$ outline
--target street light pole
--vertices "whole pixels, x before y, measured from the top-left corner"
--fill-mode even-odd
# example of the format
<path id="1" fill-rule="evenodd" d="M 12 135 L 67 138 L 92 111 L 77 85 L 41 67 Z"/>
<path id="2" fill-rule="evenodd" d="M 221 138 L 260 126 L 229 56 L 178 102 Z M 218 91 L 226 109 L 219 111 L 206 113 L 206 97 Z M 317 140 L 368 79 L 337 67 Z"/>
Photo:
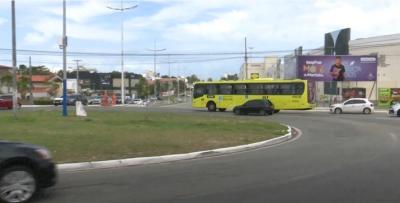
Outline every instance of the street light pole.
<path id="1" fill-rule="evenodd" d="M 63 0 L 63 33 L 62 40 L 63 58 L 63 103 L 62 101 L 63 107 L 63 116 L 66 117 L 68 116 L 67 101 L 67 58 L 66 54 L 67 50 L 67 44 L 66 25 L 66 0 Z"/>
<path id="2" fill-rule="evenodd" d="M 114 10 L 120 11 L 120 20 L 121 25 L 120 29 L 121 35 L 121 100 L 122 104 L 125 104 L 125 79 L 124 60 L 124 17 L 123 12 L 126 10 L 134 9 L 139 6 L 137 5 L 136 5 L 128 7 L 124 7 L 124 0 L 121 0 L 120 3 L 120 8 L 108 7 L 107 8 Z"/>
<path id="3" fill-rule="evenodd" d="M 33 104 L 33 91 L 32 93 L 33 89 L 32 74 L 32 66 L 31 55 L 29 58 L 29 79 L 30 77 L 29 82 L 29 89 L 30 97 L 29 95 L 30 104 Z"/>
<path id="4" fill-rule="evenodd" d="M 77 82 L 76 87 L 76 93 L 78 94 L 80 92 L 79 77 L 79 62 L 83 61 L 81 60 L 74 60 L 72 61 L 76 62 L 76 69 L 77 67 L 76 72 L 76 84 Z"/>
<path id="5" fill-rule="evenodd" d="M 15 0 L 12 0 L 11 2 L 12 24 L 12 58 L 13 74 L 13 78 L 12 82 L 13 88 L 13 114 L 15 118 L 17 115 L 17 105 L 18 101 L 17 96 L 18 92 L 17 87 L 17 62 L 16 43 L 16 25 L 15 6 Z"/>
<path id="6" fill-rule="evenodd" d="M 247 47 L 247 37 L 245 37 L 245 79 L 248 79 L 248 62 Z"/>
<path id="7" fill-rule="evenodd" d="M 149 51 L 153 51 L 154 55 L 154 67 L 153 67 L 155 83 L 154 84 L 154 97 L 157 97 L 157 82 L 156 84 L 157 78 L 156 80 L 157 76 L 157 72 L 156 68 L 157 60 L 157 53 L 160 52 L 168 50 L 164 48 L 165 49 L 157 49 L 157 45 L 155 40 L 154 45 L 154 49 L 148 49 Z"/>

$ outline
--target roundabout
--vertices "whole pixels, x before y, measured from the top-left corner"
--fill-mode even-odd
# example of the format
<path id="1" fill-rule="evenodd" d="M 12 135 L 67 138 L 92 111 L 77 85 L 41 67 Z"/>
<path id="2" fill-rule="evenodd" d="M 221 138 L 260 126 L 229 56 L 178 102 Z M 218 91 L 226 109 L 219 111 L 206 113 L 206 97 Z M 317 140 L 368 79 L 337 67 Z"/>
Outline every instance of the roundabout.
<path id="1" fill-rule="evenodd" d="M 400 197 L 396 186 L 400 183 L 398 172 L 400 165 L 397 160 L 400 153 L 398 119 L 382 114 L 363 115 L 359 114 L 346 114 L 334 115 L 324 112 L 302 111 L 284 111 L 269 117 L 255 117 L 259 119 L 284 123 L 300 128 L 302 135 L 299 139 L 289 143 L 232 154 L 166 163 L 74 172 L 60 172 L 60 182 L 54 189 L 44 192 L 38 202 L 153 202 L 317 202 L 398 202 Z M 197 111 L 181 108 L 159 108 L 154 111 L 178 112 L 188 114 L 210 114 L 207 112 Z M 232 117 L 232 111 L 223 113 L 214 113 L 214 116 Z"/>

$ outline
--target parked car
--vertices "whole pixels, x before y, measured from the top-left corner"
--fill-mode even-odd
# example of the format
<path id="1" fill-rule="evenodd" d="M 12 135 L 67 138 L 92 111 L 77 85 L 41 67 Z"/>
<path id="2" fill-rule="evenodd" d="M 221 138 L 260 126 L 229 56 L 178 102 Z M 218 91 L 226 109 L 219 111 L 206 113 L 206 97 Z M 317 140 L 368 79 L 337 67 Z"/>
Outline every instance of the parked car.
<path id="1" fill-rule="evenodd" d="M 75 95 L 68 95 L 67 98 L 67 105 L 74 106 L 76 102 L 77 101 L 81 101 L 83 105 L 88 105 L 88 101 L 86 97 L 82 95 L 78 94 L 73 94 Z M 55 106 L 62 105 L 63 103 L 63 98 L 62 96 L 54 99 L 53 98 L 53 103 Z"/>
<path id="2" fill-rule="evenodd" d="M 233 114 L 239 115 L 253 113 L 261 114 L 262 115 L 267 115 L 265 114 L 272 115 L 274 112 L 274 106 L 270 101 L 266 99 L 262 100 L 261 99 L 259 100 L 250 100 L 245 103 L 242 105 L 234 107 L 233 112 L 235 113 Z"/>
<path id="3" fill-rule="evenodd" d="M 53 103 L 55 106 L 62 105 L 63 101 L 63 97 L 61 96 L 62 97 L 57 97 L 53 99 Z"/>
<path id="4" fill-rule="evenodd" d="M 396 116 L 400 117 L 400 101 L 392 101 L 391 104 L 391 106 L 389 110 L 389 114 L 392 115 L 398 115 Z"/>
<path id="5" fill-rule="evenodd" d="M 51 158 L 51 156 L 48 150 L 42 147 L 28 144 L 0 141 L 0 202 L 11 203 L 23 203 L 29 201 L 36 193 L 39 189 L 50 187 L 56 184 L 56 168 Z"/>
<path id="6" fill-rule="evenodd" d="M 66 98 L 68 98 L 68 105 L 74 106 L 76 103 L 76 101 L 81 101 L 83 105 L 88 105 L 88 101 L 86 97 L 82 95 L 78 94 L 73 94 L 75 95 L 70 95 Z"/>
<path id="7" fill-rule="evenodd" d="M 97 96 L 93 97 L 92 96 L 89 100 L 88 98 L 88 104 L 94 105 L 98 105 L 101 104 L 102 98 L 101 96 Z"/>
<path id="8" fill-rule="evenodd" d="M 12 109 L 13 107 L 13 96 L 11 95 L 0 95 L 0 109 Z M 18 100 L 18 107 L 21 107 L 21 103 L 19 97 Z"/>
<path id="9" fill-rule="evenodd" d="M 139 105 L 143 104 L 143 100 L 141 99 L 133 99 L 131 103 L 134 104 L 139 104 Z"/>
<path id="10" fill-rule="evenodd" d="M 335 104 L 330 106 L 330 112 L 333 113 L 337 114 L 346 113 L 359 113 L 370 114 L 374 112 L 374 104 L 367 99 L 363 98 L 353 98 L 351 99 L 344 101 L 346 102 Z"/>

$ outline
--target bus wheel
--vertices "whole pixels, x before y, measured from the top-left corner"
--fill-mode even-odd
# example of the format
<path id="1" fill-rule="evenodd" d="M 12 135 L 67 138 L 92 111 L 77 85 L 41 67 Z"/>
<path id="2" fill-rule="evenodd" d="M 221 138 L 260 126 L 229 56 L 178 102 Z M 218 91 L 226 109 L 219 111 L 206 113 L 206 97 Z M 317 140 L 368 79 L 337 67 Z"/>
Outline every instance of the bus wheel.
<path id="1" fill-rule="evenodd" d="M 209 102 L 207 105 L 208 111 L 213 112 L 217 111 L 216 110 L 216 104 L 213 102 Z"/>
<path id="2" fill-rule="evenodd" d="M 218 110 L 221 112 L 225 112 L 226 110 L 226 108 L 219 108 Z"/>
<path id="3" fill-rule="evenodd" d="M 274 113 L 279 113 L 281 111 L 279 110 L 274 110 Z"/>

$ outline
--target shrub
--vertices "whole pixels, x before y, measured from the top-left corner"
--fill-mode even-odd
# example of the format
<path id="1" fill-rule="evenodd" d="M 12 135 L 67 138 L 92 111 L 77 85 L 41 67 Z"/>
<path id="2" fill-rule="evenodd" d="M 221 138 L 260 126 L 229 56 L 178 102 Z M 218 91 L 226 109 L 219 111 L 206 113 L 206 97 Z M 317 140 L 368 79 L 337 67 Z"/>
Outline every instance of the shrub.
<path id="1" fill-rule="evenodd" d="M 41 99 L 39 100 L 34 100 L 34 105 L 52 105 L 53 104 L 52 100 L 48 99 Z"/>

